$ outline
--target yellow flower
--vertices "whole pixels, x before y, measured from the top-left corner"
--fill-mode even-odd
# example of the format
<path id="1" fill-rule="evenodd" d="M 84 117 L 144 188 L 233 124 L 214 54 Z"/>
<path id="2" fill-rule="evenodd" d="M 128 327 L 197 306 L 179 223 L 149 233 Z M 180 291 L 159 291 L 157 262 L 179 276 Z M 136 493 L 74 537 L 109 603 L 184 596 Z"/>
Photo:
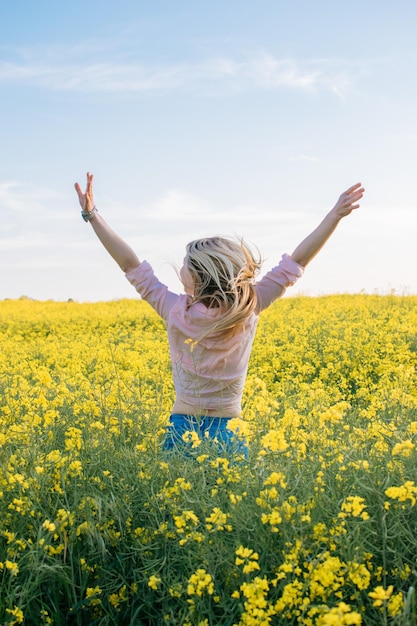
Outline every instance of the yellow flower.
<path id="1" fill-rule="evenodd" d="M 158 589 L 161 582 L 161 578 L 160 577 L 155 575 L 151 575 L 148 580 L 148 585 L 151 589 L 156 590 Z"/>
<path id="2" fill-rule="evenodd" d="M 174 515 L 173 517 L 176 528 L 178 533 L 183 533 L 191 528 L 195 527 L 199 523 L 199 519 L 195 513 L 191 510 L 185 510 L 179 515 Z"/>
<path id="3" fill-rule="evenodd" d="M 194 449 L 198 447 L 201 443 L 202 441 L 199 437 L 197 433 L 194 431 L 186 431 L 182 436 L 182 438 L 185 443 L 192 444 L 191 447 Z"/>
<path id="4" fill-rule="evenodd" d="M 230 515 L 229 513 L 223 513 L 220 508 L 214 507 L 212 513 L 206 519 L 206 528 L 211 532 L 225 530 L 232 531 L 232 525 L 226 523 Z"/>
<path id="5" fill-rule="evenodd" d="M 49 520 L 45 520 L 42 525 L 42 527 L 52 533 L 55 532 L 56 528 L 56 525 L 52 522 Z"/>
<path id="6" fill-rule="evenodd" d="M 86 592 L 86 598 L 90 598 L 90 597 L 102 594 L 102 591 L 100 587 L 98 586 L 97 586 L 93 588 L 89 587 L 87 587 Z"/>
<path id="7" fill-rule="evenodd" d="M 110 603 L 115 607 L 113 608 L 119 609 L 120 603 L 126 601 L 127 599 L 126 591 L 127 589 L 126 585 L 124 585 L 120 588 L 118 593 L 114 593 L 109 596 L 109 599 Z"/>
<path id="8" fill-rule="evenodd" d="M 381 606 L 391 597 L 393 590 L 393 585 L 391 585 L 386 589 L 380 586 L 375 587 L 374 591 L 369 592 L 368 596 L 374 599 L 373 606 L 377 607 Z"/>
<path id="9" fill-rule="evenodd" d="M 352 611 L 349 605 L 344 602 L 340 602 L 338 605 L 328 610 L 325 608 L 323 614 L 317 618 L 316 623 L 315 621 L 316 626 L 361 626 L 362 622 L 362 617 L 358 612 Z"/>
<path id="10" fill-rule="evenodd" d="M 87 586 L 86 593 L 86 598 L 89 599 L 90 606 L 95 607 L 100 606 L 102 602 L 100 598 L 99 597 L 102 593 L 102 589 L 98 586 L 97 586 L 93 588 Z"/>
<path id="11" fill-rule="evenodd" d="M 10 571 L 11 575 L 15 576 L 19 573 L 19 569 L 18 564 L 9 560 L 5 560 L 4 564 L 6 568 L 6 569 Z"/>
<path id="12" fill-rule="evenodd" d="M 262 578 L 257 576 L 252 581 L 243 583 L 240 587 L 241 592 L 245 598 L 244 605 L 245 612 L 242 616 L 241 624 L 253 624 L 254 626 L 258 624 L 266 625 L 270 623 L 270 616 L 274 615 L 277 611 L 276 607 L 272 606 L 268 601 L 269 582 L 266 578 Z"/>
<path id="13" fill-rule="evenodd" d="M 69 475 L 76 476 L 80 476 L 82 473 L 83 466 L 81 461 L 77 459 L 71 462 L 68 467 L 68 471 Z"/>
<path id="14" fill-rule="evenodd" d="M 7 531 L 3 531 L 3 535 L 7 540 L 7 544 L 11 544 L 16 538 L 16 534 L 6 530 Z"/>
<path id="15" fill-rule="evenodd" d="M 283 490 L 286 488 L 285 476 L 282 472 L 278 472 L 274 471 L 270 475 L 264 482 L 264 486 L 272 485 L 276 485 L 279 484 Z"/>
<path id="16" fill-rule="evenodd" d="M 10 622 L 8 622 L 10 626 L 14 625 L 15 624 L 20 624 L 24 622 L 24 616 L 23 611 L 19 608 L 15 606 L 13 609 L 10 609 L 6 608 L 6 612 L 15 618 L 15 619 Z"/>
<path id="17" fill-rule="evenodd" d="M 251 549 L 240 546 L 235 552 L 236 556 L 235 563 L 237 565 L 243 565 L 242 570 L 244 574 L 247 574 L 260 569 L 259 563 L 257 562 L 259 559 L 259 555 Z"/>
<path id="18" fill-rule="evenodd" d="M 288 444 L 282 431 L 274 429 L 272 429 L 262 437 L 261 442 L 262 447 L 267 449 L 273 452 L 280 452 L 284 451 L 288 448 Z"/>
<path id="19" fill-rule="evenodd" d="M 204 592 L 208 593 L 210 595 L 214 595 L 214 585 L 212 577 L 204 568 L 198 568 L 195 573 L 191 575 L 188 581 L 187 592 L 188 595 L 196 595 L 200 597 L 202 596 Z"/>
<path id="20" fill-rule="evenodd" d="M 366 504 L 363 498 L 359 496 L 348 496 L 343 502 L 341 506 L 341 513 L 339 513 L 339 517 L 343 519 L 348 516 L 355 517 L 360 517 L 364 520 L 369 519 L 369 514 L 365 511 L 366 507 Z"/>
<path id="21" fill-rule="evenodd" d="M 280 513 L 278 508 L 274 507 L 269 513 L 262 513 L 261 520 L 263 524 L 270 524 L 272 532 L 278 532 L 278 527 L 282 522 L 282 517 Z"/>
<path id="22" fill-rule="evenodd" d="M 400 591 L 399 593 L 392 595 L 389 599 L 387 604 L 387 608 L 389 616 L 392 617 L 399 615 L 403 611 L 404 605 L 404 600 L 403 595 Z"/>
<path id="23" fill-rule="evenodd" d="M 392 452 L 392 456 L 397 456 L 410 457 L 415 447 L 412 441 L 411 440 L 407 440 L 400 443 L 398 443 L 393 447 Z"/>
<path id="24" fill-rule="evenodd" d="M 368 588 L 370 583 L 371 574 L 367 568 L 364 564 L 352 563 L 349 573 L 349 577 L 356 586 L 361 590 Z"/>
<path id="25" fill-rule="evenodd" d="M 65 433 L 65 448 L 68 452 L 73 450 L 78 451 L 82 448 L 82 436 L 83 434 L 80 428 L 74 427 L 69 427 Z"/>
<path id="26" fill-rule="evenodd" d="M 417 501 L 417 488 L 413 481 L 406 481 L 403 485 L 390 487 L 385 490 L 385 495 L 391 499 L 395 499 L 401 502 L 405 502 L 409 499 L 413 507 Z"/>
<path id="27" fill-rule="evenodd" d="M 251 432 L 250 423 L 240 418 L 232 418 L 228 421 L 227 428 L 230 430 L 239 438 L 249 439 Z"/>
<path id="28" fill-rule="evenodd" d="M 118 609 L 118 608 L 120 604 L 120 599 L 117 593 L 112 593 L 114 594 L 110 594 L 109 598 L 109 602 L 111 603 L 114 608 Z"/>

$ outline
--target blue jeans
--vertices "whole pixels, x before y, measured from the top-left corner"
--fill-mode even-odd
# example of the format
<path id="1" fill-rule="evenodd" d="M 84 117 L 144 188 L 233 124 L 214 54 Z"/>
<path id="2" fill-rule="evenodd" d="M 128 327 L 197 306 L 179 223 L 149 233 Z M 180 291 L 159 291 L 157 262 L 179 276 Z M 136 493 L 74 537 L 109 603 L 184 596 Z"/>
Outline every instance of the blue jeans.
<path id="1" fill-rule="evenodd" d="M 200 445 L 193 447 L 193 438 L 201 441 L 204 448 L 204 442 L 210 442 L 211 446 L 215 446 L 216 452 L 222 454 L 248 456 L 248 452 L 246 440 L 238 436 L 227 428 L 228 423 L 231 418 L 204 416 L 200 417 L 181 414 L 171 414 L 167 430 L 163 444 L 163 450 L 168 451 L 181 451 L 188 456 L 191 451 L 196 454 L 202 453 L 203 449 L 200 451 Z M 184 433 L 191 433 L 191 435 L 183 439 Z"/>

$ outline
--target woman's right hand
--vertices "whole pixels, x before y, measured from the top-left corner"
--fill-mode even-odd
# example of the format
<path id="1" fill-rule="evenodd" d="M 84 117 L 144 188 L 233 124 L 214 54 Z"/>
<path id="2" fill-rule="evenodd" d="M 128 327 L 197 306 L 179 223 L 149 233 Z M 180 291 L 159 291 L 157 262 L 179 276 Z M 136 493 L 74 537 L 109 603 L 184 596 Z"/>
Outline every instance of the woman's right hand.
<path id="1" fill-rule="evenodd" d="M 342 193 L 333 209 L 332 209 L 331 213 L 335 215 L 339 219 L 340 219 L 350 214 L 354 210 L 360 207 L 358 201 L 362 198 L 365 191 L 361 184 L 362 183 L 357 183 Z"/>

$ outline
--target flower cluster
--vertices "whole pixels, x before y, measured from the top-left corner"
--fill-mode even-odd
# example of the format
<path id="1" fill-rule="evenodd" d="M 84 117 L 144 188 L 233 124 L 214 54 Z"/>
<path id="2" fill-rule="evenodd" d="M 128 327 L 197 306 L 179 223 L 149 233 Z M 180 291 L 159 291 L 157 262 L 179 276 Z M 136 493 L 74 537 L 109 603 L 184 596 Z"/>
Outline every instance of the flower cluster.
<path id="1" fill-rule="evenodd" d="M 301 624 L 305 626 L 411 624 L 416 613 L 417 495 L 417 297 L 359 296 L 284 299 L 262 314 L 249 368 L 242 415 L 229 424 L 236 434 L 248 439 L 248 459 L 220 456 L 192 431 L 184 435 L 190 455 L 164 453 L 160 446 L 174 398 L 165 326 L 145 302 L 134 301 L 88 304 L 20 301 L 3 301 L 0 306 L 0 624 L 11 625 L 143 623 L 193 626 Z"/>

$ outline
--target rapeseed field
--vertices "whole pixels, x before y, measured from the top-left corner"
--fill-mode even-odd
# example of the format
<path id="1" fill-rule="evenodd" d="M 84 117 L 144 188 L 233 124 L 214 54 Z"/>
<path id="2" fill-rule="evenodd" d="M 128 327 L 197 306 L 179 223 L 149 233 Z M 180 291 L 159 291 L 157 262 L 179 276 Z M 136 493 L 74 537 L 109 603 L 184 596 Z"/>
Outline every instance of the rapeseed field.
<path id="1" fill-rule="evenodd" d="M 89 304 L 5 300 L 0 303 L 0 624 L 109 625 L 259 626 L 300 624 L 308 626 L 416 625 L 417 539 L 417 296 L 340 295 L 316 298 L 298 297 L 281 300 L 262 314 L 249 368 L 242 417 L 232 426 L 249 439 L 248 459 L 218 457 L 207 442 L 190 437 L 190 457 L 162 453 L 161 442 L 174 396 L 164 325 L 146 303 L 136 300 Z"/>

